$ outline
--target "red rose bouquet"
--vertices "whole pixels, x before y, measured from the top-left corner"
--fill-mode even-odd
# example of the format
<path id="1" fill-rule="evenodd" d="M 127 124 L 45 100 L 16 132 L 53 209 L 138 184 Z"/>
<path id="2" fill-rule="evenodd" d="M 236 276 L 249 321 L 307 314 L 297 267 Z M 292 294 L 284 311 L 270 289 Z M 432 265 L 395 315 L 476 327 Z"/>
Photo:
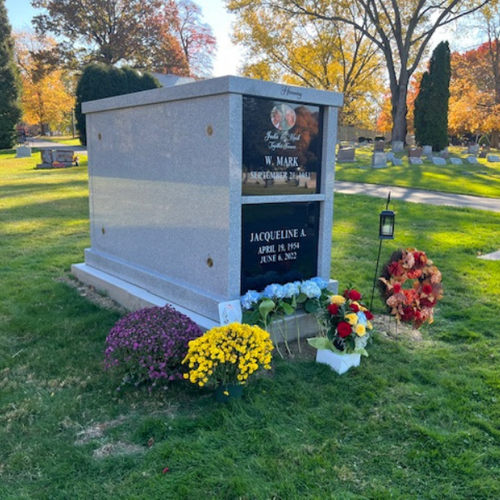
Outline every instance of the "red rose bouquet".
<path id="1" fill-rule="evenodd" d="M 371 322 L 373 315 L 361 301 L 362 296 L 356 289 L 346 289 L 343 295 L 333 295 L 329 296 L 319 317 L 319 321 L 323 328 L 324 336 L 308 339 L 309 344 L 318 349 L 328 349 L 345 353 L 359 353 L 367 356 L 366 347 L 369 336 L 369 332 L 373 327 Z"/>

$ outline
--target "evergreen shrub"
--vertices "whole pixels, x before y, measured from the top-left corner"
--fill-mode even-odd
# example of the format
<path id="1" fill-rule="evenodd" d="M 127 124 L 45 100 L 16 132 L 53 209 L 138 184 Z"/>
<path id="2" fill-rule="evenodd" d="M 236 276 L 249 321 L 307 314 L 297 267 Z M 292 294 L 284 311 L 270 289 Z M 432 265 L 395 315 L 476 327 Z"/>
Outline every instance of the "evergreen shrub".
<path id="1" fill-rule="evenodd" d="M 84 102 L 137 92 L 162 87 L 157 79 L 148 73 L 142 74 L 129 67 L 124 67 L 118 68 L 101 64 L 91 64 L 85 68 L 77 84 L 76 91 L 76 104 L 75 108 L 76 124 L 82 145 L 86 145 L 86 129 L 85 116 L 82 112 L 82 103 Z"/>

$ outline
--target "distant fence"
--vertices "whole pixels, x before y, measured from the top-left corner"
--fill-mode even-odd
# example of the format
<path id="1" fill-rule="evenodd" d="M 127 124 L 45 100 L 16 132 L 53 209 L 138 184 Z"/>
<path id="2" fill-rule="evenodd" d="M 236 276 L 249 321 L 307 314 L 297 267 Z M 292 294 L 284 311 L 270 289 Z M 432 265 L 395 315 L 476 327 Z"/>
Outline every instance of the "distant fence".
<path id="1" fill-rule="evenodd" d="M 338 131 L 338 142 L 342 141 L 355 142 L 360 137 L 364 137 L 373 139 L 377 136 L 384 135 L 376 131 L 347 126 L 339 126 Z"/>

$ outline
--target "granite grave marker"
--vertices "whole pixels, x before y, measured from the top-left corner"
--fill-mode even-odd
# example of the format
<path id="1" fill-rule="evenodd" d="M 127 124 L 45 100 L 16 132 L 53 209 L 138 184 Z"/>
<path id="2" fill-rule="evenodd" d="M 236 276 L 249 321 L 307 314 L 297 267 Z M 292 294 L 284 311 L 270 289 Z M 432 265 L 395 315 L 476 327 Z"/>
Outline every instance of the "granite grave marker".
<path id="1" fill-rule="evenodd" d="M 89 167 L 91 247 L 85 251 L 85 263 L 72 265 L 72 272 L 80 280 L 107 291 L 110 296 L 130 309 L 169 303 L 192 318 L 205 329 L 219 323 L 219 303 L 236 300 L 248 289 L 262 290 L 267 284 L 319 277 L 330 280 L 335 151 L 338 109 L 342 103 L 342 94 L 230 76 L 83 103 L 87 124 Z"/>

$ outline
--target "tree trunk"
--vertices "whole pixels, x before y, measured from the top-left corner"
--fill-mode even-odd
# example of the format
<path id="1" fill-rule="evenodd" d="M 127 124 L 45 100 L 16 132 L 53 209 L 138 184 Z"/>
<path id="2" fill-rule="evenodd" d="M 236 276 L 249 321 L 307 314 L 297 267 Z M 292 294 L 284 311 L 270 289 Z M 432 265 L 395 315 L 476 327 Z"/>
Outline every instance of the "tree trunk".
<path id="1" fill-rule="evenodd" d="M 500 135 L 499 130 L 493 130 L 491 133 L 491 147 L 497 149 L 499 148 L 500 140 Z"/>
<path id="2" fill-rule="evenodd" d="M 392 117 L 393 120 L 392 141 L 403 141 L 406 145 L 407 121 L 406 123 L 407 108 L 406 101 L 407 95 L 408 79 L 408 75 L 400 75 L 399 84 L 392 86 L 391 87 Z"/>

